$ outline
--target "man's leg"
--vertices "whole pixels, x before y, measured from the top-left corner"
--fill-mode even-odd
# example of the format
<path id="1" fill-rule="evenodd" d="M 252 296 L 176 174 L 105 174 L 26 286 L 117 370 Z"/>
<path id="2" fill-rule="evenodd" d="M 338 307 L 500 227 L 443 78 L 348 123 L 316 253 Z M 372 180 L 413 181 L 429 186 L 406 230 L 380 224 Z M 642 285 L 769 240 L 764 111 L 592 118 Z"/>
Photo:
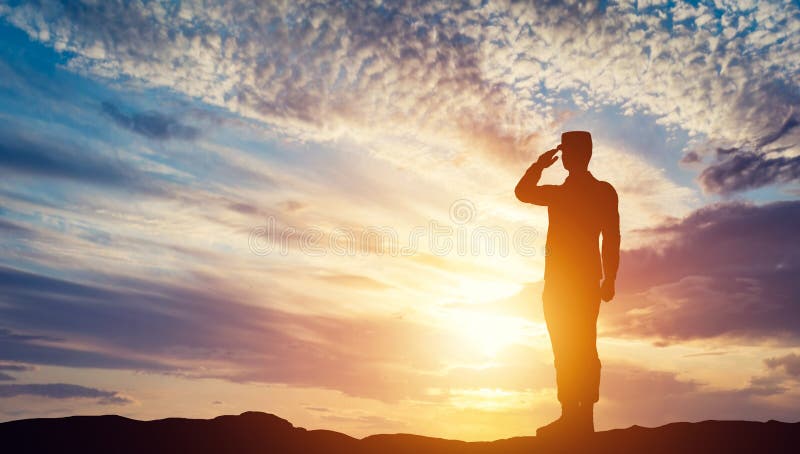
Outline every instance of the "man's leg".
<path id="1" fill-rule="evenodd" d="M 544 303 L 545 309 L 545 317 L 554 357 L 554 363 L 556 374 L 557 392 L 558 400 L 563 404 L 571 404 L 579 402 L 578 383 L 575 344 L 573 337 L 575 327 L 571 321 L 572 317 L 567 307 L 567 302 L 551 293 L 548 302 Z"/>
<path id="2" fill-rule="evenodd" d="M 599 396 L 600 364 L 596 348 L 596 323 L 599 310 L 599 282 L 571 282 L 566 285 L 557 285 L 545 283 L 545 289 L 543 293 L 544 313 L 553 349 L 559 400 L 562 405 L 562 417 L 553 424 L 564 430 L 564 420 L 575 424 L 567 431 L 574 432 L 586 432 L 593 431 L 592 408 Z"/>
<path id="3" fill-rule="evenodd" d="M 571 338 L 574 323 L 568 299 L 570 295 L 563 286 L 546 281 L 544 291 L 542 296 L 545 319 L 554 355 L 558 399 L 562 407 L 562 414 L 557 420 L 537 430 L 537 435 L 545 436 L 554 435 L 563 435 L 573 432 L 573 427 L 576 420 L 580 398 L 578 385 L 576 357 L 574 349 L 575 344 Z"/>
<path id="4" fill-rule="evenodd" d="M 579 416 L 581 432 L 594 432 L 593 417 L 593 406 L 599 399 L 599 390 L 601 367 L 596 345 L 597 319 L 600 305 L 599 290 L 599 282 L 589 282 L 579 298 L 580 308 L 575 331 L 578 348 L 579 362 L 581 369 L 578 391 L 580 403 Z"/>

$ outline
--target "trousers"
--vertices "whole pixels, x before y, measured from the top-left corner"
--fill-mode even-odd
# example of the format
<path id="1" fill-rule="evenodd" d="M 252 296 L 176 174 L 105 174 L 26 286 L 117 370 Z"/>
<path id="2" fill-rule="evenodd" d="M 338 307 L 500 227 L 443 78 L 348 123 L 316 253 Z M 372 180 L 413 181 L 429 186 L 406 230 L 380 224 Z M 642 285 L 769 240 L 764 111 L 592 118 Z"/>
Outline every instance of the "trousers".
<path id="1" fill-rule="evenodd" d="M 559 402 L 567 405 L 579 403 L 593 403 L 598 402 L 601 364 L 596 347 L 596 327 L 600 303 L 599 281 L 591 279 L 582 281 L 553 279 L 545 281 L 542 298 L 545 319 L 553 350 Z"/>

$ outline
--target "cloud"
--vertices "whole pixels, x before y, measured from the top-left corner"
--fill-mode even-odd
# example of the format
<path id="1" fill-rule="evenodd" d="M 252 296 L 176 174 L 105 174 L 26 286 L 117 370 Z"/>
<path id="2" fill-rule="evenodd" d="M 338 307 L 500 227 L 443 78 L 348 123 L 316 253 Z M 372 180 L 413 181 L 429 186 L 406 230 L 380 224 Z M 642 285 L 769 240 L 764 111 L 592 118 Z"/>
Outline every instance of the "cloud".
<path id="1" fill-rule="evenodd" d="M 204 276 L 189 286 L 190 278 L 183 279 L 181 284 L 168 284 L 131 279 L 96 276 L 90 285 L 0 266 L 0 288 L 5 296 L 5 303 L 0 309 L 4 329 L 0 328 L 0 359 L 74 367 L 120 368 L 174 374 L 189 378 L 213 377 L 239 382 L 250 381 L 336 389 L 348 394 L 392 401 L 410 396 L 423 396 L 427 375 L 439 372 L 444 360 L 462 361 L 474 354 L 450 333 L 438 327 L 394 317 L 339 317 L 293 313 L 244 303 L 221 284 Z M 38 334 L 19 334 L 23 330 Z M 261 298 L 271 298 L 266 291 Z"/>
<path id="2" fill-rule="evenodd" d="M 122 349 L 113 353 L 104 353 L 81 350 L 55 352 L 53 348 L 68 340 L 59 335 L 45 343 L 41 342 L 41 336 L 18 335 L 6 328 L 4 339 L 12 348 L 4 348 L 0 354 L 7 356 L 30 356 L 31 362 L 88 367 L 94 366 L 139 368 L 158 371 L 166 368 L 157 358 L 138 359 L 137 351 L 157 352 L 172 348 L 177 350 L 182 347 L 198 351 L 242 346 L 240 336 L 229 337 L 228 331 L 269 336 L 269 328 L 259 323 L 268 321 L 269 312 L 228 301 L 223 297 L 201 290 L 122 278 L 107 287 L 95 284 L 84 284 L 0 266 L 0 286 L 10 302 L 1 308 L 4 326 L 22 329 L 33 327 L 39 332 L 62 333 L 67 336 L 80 336 L 103 345 Z"/>
<path id="3" fill-rule="evenodd" d="M 359 288 L 367 290 L 381 290 L 390 287 L 389 285 L 363 275 L 341 274 L 332 274 L 330 275 L 323 275 L 319 276 L 319 279 L 335 284 L 351 288 Z"/>
<path id="4" fill-rule="evenodd" d="M 784 138 L 798 126 L 800 126 L 800 121 L 794 111 L 778 130 L 761 138 L 757 145 L 760 148 L 767 146 L 779 141 Z"/>
<path id="5" fill-rule="evenodd" d="M 22 364 L 4 363 L 0 363 L 0 381 L 13 381 L 17 379 L 15 377 L 4 372 L 24 372 L 29 371 L 34 369 L 33 366 Z"/>
<path id="6" fill-rule="evenodd" d="M 793 353 L 791 353 L 784 356 L 765 359 L 765 364 L 771 369 L 783 369 L 788 374 L 793 377 L 800 379 L 800 355 Z"/>
<path id="7" fill-rule="evenodd" d="M 800 156 L 789 157 L 779 156 L 771 158 L 756 152 L 743 152 L 737 151 L 729 158 L 705 168 L 699 176 L 699 180 L 704 189 L 710 192 L 724 194 L 762 187 L 771 184 L 791 183 L 800 179 Z"/>
<path id="8" fill-rule="evenodd" d="M 154 87 L 166 87 L 244 115 L 258 118 L 291 134 L 321 140 L 351 135 L 373 143 L 376 137 L 413 134 L 430 145 L 447 143 L 484 150 L 489 157 L 505 162 L 529 158 L 530 138 L 556 134 L 562 110 L 618 104 L 627 112 L 655 115 L 661 123 L 689 131 L 702 139 L 764 155 L 782 148 L 785 159 L 796 153 L 799 135 L 795 110 L 799 96 L 794 58 L 800 46 L 800 33 L 786 21 L 799 13 L 792 2 L 759 2 L 749 7 L 733 4 L 718 8 L 678 4 L 655 8 L 629 3 L 538 2 L 531 4 L 508 2 L 419 2 L 410 0 L 378 5 L 367 2 L 340 4 L 293 2 L 255 7 L 248 1 L 181 5 L 117 2 L 77 6 L 50 1 L 4 8 L 4 18 L 34 38 L 68 55 L 68 68 L 106 78 L 130 77 Z M 736 191 L 759 185 L 785 183 L 783 179 L 760 178 L 747 185 L 708 185 L 709 190 Z M 723 181 L 728 166 L 711 171 Z M 124 124 L 136 124 L 129 115 Z"/>
<path id="9" fill-rule="evenodd" d="M 200 135 L 200 131 L 194 127 L 185 125 L 173 117 L 154 111 L 126 114 L 121 111 L 116 105 L 110 102 L 102 102 L 102 111 L 106 114 L 119 126 L 148 138 L 156 140 L 168 140 L 172 139 L 191 140 L 195 139 Z"/>
<path id="10" fill-rule="evenodd" d="M 159 185 L 149 182 L 144 173 L 124 161 L 107 157 L 100 153 L 89 150 L 82 146 L 28 130 L 14 131 L 4 126 L 0 131 L 0 173 L 30 175 L 71 181 L 121 189 L 131 189 L 147 193 L 160 194 Z M 6 223 L 5 228 L 14 227 Z"/>
<path id="11" fill-rule="evenodd" d="M 19 396 L 28 395 L 44 397 L 54 399 L 67 399 L 80 398 L 97 399 L 98 404 L 109 405 L 125 405 L 133 403 L 132 399 L 118 392 L 102 390 L 78 385 L 62 383 L 50 383 L 46 384 L 0 384 L 0 398 L 9 398 Z"/>
<path id="12" fill-rule="evenodd" d="M 661 399 L 670 396 L 682 395 L 698 391 L 703 385 L 694 380 L 678 378 L 676 372 L 649 369 L 632 363 L 613 361 L 608 361 L 603 364 L 601 383 L 601 396 L 616 401 L 638 401 L 652 399 L 655 394 Z"/>
<path id="13" fill-rule="evenodd" d="M 659 240 L 650 247 L 622 252 L 619 301 L 608 306 L 609 314 L 605 321 L 608 334 L 620 336 L 645 336 L 668 342 L 717 337 L 794 342 L 800 337 L 800 314 L 794 298 L 800 291 L 795 275 L 800 271 L 800 252 L 786 245 L 800 242 L 800 232 L 796 227 L 800 219 L 800 202 L 789 201 L 758 205 L 739 203 L 716 204 L 699 210 L 686 217 L 650 230 Z"/>
<path id="14" fill-rule="evenodd" d="M 327 423 L 343 423 L 348 425 L 352 425 L 366 431 L 400 431 L 404 429 L 408 430 L 408 426 L 405 422 L 385 417 L 380 415 L 368 414 L 353 415 L 341 414 L 324 414 L 319 416 L 319 419 Z"/>
<path id="15" fill-rule="evenodd" d="M 721 145 L 716 147 L 716 155 L 714 161 L 700 173 L 698 181 L 707 192 L 726 194 L 777 184 L 796 183 L 800 174 L 800 165 L 796 155 L 800 144 L 800 118 L 796 107 L 800 102 L 800 86 L 780 79 L 781 75 L 769 74 L 763 82 L 747 81 L 747 91 L 739 95 L 730 115 L 737 117 L 725 122 L 732 132 L 719 131 L 709 142 Z"/>
<path id="16" fill-rule="evenodd" d="M 613 427 L 634 424 L 645 426 L 659 425 L 678 420 L 737 419 L 757 420 L 774 419 L 795 420 L 799 415 L 796 407 L 800 402 L 800 396 L 792 391 L 792 383 L 787 382 L 784 378 L 769 374 L 754 376 L 743 386 L 719 387 L 680 376 L 674 372 L 651 369 L 627 362 L 604 363 L 601 381 L 601 401 L 597 409 L 597 416 L 605 425 Z M 776 405 L 776 399 L 780 399 L 780 403 Z"/>
<path id="17" fill-rule="evenodd" d="M 449 5 L 395 4 L 391 9 L 366 3 L 350 5 L 270 5 L 259 9 L 259 15 L 250 14 L 247 2 L 236 5 L 212 5 L 198 9 L 184 4 L 174 17 L 157 7 L 116 4 L 107 9 L 88 6 L 79 10 L 54 4 L 45 5 L 36 13 L 46 14 L 52 36 L 66 34 L 58 38 L 66 49 L 77 51 L 89 71 L 100 69 L 93 64 L 105 59 L 106 75 L 126 73 L 152 84 L 169 86 L 245 115 L 258 117 L 289 131 L 318 138 L 338 136 L 350 128 L 388 132 L 381 124 L 394 121 L 402 132 L 410 126 L 429 130 L 440 125 L 469 134 L 475 122 L 483 124 L 481 135 L 495 137 L 513 147 L 501 151 L 511 154 L 523 120 L 536 124 L 535 118 L 509 104 L 510 96 L 502 85 L 481 80 L 478 49 L 471 38 L 443 20 L 438 25 L 404 20 L 406 14 L 449 13 Z M 201 27 L 188 33 L 172 27 L 197 23 Z M 79 70 L 83 64 L 74 59 L 72 67 Z M 232 33 L 238 23 L 243 33 Z M 363 100 L 373 98 L 375 107 Z"/>
<path id="18" fill-rule="evenodd" d="M 682 157 L 680 162 L 686 164 L 692 164 L 700 162 L 702 159 L 699 154 L 695 151 L 690 151 L 687 153 Z"/>
<path id="19" fill-rule="evenodd" d="M 0 229 L 10 235 L 12 235 L 17 238 L 28 237 L 32 237 L 36 235 L 35 231 L 19 224 L 2 219 L 0 219 Z"/>
<path id="20" fill-rule="evenodd" d="M 16 361 L 24 361 L 37 364 L 54 365 L 73 367 L 79 367 L 165 371 L 171 369 L 156 360 L 131 357 L 125 357 L 119 354 L 70 348 L 69 346 L 56 345 L 65 342 L 65 339 L 56 339 L 44 336 L 34 336 L 22 334 L 0 326 L 0 359 Z"/>

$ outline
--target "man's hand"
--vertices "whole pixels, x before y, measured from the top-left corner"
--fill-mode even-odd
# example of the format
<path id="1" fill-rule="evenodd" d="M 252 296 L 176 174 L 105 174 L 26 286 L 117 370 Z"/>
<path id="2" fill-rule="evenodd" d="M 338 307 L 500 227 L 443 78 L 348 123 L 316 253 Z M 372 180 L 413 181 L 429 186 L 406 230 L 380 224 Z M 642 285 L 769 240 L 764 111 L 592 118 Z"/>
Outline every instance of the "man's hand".
<path id="1" fill-rule="evenodd" d="M 558 160 L 558 157 L 554 155 L 560 150 L 560 146 L 553 149 L 547 151 L 541 155 L 540 155 L 534 165 L 541 167 L 542 169 L 549 167 Z"/>
<path id="2" fill-rule="evenodd" d="M 609 279 L 605 279 L 602 284 L 600 290 L 600 295 L 602 300 L 606 302 L 610 301 L 614 298 L 615 294 L 615 282 Z"/>

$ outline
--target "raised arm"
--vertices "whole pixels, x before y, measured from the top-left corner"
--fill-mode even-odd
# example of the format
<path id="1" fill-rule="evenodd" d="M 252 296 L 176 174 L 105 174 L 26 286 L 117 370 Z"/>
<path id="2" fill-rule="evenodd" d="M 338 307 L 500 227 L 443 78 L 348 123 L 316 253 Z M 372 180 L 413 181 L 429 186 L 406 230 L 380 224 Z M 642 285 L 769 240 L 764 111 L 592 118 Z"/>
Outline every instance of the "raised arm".
<path id="1" fill-rule="evenodd" d="M 554 163 L 558 158 L 555 154 L 560 149 L 556 148 L 543 153 L 528 169 L 518 183 L 515 189 L 515 195 L 522 202 L 545 206 L 551 204 L 555 196 L 558 186 L 550 185 L 538 185 L 543 169 L 548 167 Z"/>
<path id="2" fill-rule="evenodd" d="M 619 265 L 620 255 L 620 241 L 621 241 L 619 220 L 618 203 L 618 197 L 616 192 L 610 184 L 606 183 L 607 187 L 607 194 L 606 208 L 603 216 L 601 228 L 602 238 L 602 260 L 604 279 L 601 291 L 601 297 L 606 301 L 613 299 L 615 292 L 615 282 Z"/>

